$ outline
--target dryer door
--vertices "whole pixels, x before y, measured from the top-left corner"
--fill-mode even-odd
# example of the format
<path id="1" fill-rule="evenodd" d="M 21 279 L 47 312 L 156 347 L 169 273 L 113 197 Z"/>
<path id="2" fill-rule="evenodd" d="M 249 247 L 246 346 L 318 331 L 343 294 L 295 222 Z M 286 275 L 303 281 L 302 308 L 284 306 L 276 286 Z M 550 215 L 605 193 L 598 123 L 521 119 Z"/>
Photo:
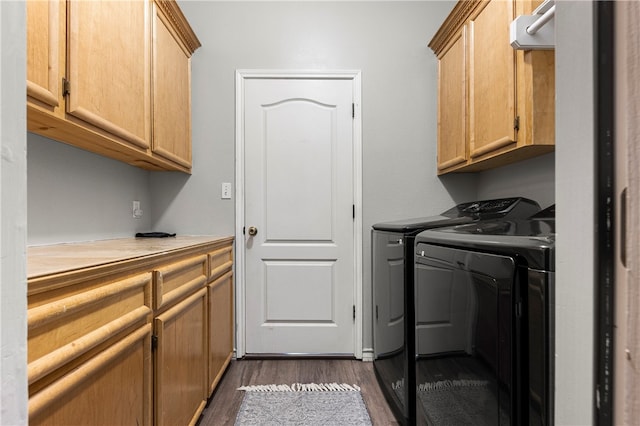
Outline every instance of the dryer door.
<path id="1" fill-rule="evenodd" d="M 429 245 L 420 243 L 416 246 L 415 278 L 416 356 L 416 379 L 418 387 L 419 417 L 426 416 L 425 424 L 444 425 L 454 424 L 499 425 L 517 424 L 513 399 L 515 357 L 514 334 L 519 296 L 516 298 L 516 264 L 511 257 Z M 437 402 L 445 394 L 447 403 L 440 407 Z M 438 390 L 438 398 L 431 395 Z"/>

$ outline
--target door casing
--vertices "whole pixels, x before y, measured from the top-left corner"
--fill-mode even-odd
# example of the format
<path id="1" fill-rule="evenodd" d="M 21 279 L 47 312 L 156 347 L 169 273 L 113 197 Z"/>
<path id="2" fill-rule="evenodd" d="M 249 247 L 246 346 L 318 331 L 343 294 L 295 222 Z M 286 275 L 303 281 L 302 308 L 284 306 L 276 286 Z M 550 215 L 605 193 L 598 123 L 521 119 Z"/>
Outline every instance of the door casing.
<path id="1" fill-rule="evenodd" d="M 245 212 L 245 176 L 244 155 L 245 151 L 244 118 L 244 90 L 246 81 L 252 79 L 298 79 L 302 78 L 341 79 L 351 79 L 353 83 L 354 116 L 353 123 L 353 189 L 355 209 L 354 228 L 354 296 L 356 312 L 355 317 L 355 358 L 363 359 L 363 321 L 362 220 L 362 137 L 361 104 L 361 71 L 357 70 L 236 70 L 236 79 L 235 182 L 235 239 L 236 243 L 235 264 L 235 294 L 236 316 L 235 351 L 236 359 L 245 356 L 246 341 L 245 306 L 245 257 L 246 241 L 243 233 Z"/>

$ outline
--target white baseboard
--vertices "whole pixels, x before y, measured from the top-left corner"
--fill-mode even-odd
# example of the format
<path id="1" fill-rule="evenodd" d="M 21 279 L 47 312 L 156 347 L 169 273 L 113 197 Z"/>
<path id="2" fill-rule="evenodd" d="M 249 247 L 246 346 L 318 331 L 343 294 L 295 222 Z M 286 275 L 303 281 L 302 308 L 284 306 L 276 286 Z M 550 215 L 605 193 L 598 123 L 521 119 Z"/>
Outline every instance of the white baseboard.
<path id="1" fill-rule="evenodd" d="M 374 359 L 374 352 L 372 348 L 363 348 L 362 355 L 362 361 L 365 362 L 372 362 Z"/>

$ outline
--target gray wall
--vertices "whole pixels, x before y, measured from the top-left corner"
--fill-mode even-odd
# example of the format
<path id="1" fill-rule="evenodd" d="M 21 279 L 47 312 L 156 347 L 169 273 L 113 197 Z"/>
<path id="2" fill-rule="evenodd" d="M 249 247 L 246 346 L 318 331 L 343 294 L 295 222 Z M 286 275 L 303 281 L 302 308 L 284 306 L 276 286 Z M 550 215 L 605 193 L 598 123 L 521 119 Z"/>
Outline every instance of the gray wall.
<path id="1" fill-rule="evenodd" d="M 149 172 L 132 166 L 96 155 L 28 132 L 27 137 L 28 159 L 28 245 L 39 245 L 63 242 L 84 241 L 122 237 L 132 237 L 137 231 L 144 232 L 151 228 L 151 212 Z M 132 200 L 140 200 L 143 213 L 142 218 L 133 219 Z"/>
<path id="2" fill-rule="evenodd" d="M 27 423 L 27 328 L 26 305 L 26 211 L 27 207 L 26 192 L 26 144 L 24 131 L 26 123 L 25 88 L 26 62 L 25 2 L 0 1 L 0 192 L 2 196 L 0 206 L 0 425 L 22 425 Z"/>
<path id="3" fill-rule="evenodd" d="M 555 153 L 545 155 L 496 169 L 478 173 L 478 199 L 483 199 L 507 197 L 517 195 L 529 198 L 538 202 L 543 209 L 555 203 L 555 193 L 554 189 L 555 175 Z"/>

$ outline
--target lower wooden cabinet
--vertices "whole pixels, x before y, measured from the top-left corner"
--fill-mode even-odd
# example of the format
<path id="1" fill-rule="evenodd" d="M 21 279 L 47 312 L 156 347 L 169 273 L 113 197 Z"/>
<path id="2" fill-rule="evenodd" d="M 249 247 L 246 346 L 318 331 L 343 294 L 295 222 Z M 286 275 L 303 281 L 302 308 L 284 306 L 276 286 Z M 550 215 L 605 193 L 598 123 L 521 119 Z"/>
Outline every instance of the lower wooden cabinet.
<path id="1" fill-rule="evenodd" d="M 73 363 L 71 369 L 58 377 L 54 374 L 52 381 L 47 383 L 36 393 L 29 398 L 29 425 L 152 425 L 151 411 L 150 350 L 151 326 L 148 324 L 118 340 L 94 356 L 77 365 Z"/>
<path id="2" fill-rule="evenodd" d="M 207 318 L 206 289 L 203 288 L 154 319 L 154 326 L 157 345 L 155 352 L 155 402 L 156 424 L 169 426 L 178 425 L 195 424 L 206 403 L 207 397 L 206 380 L 207 358 L 206 350 L 207 338 Z"/>
<path id="3" fill-rule="evenodd" d="M 209 393 L 213 392 L 219 382 L 233 355 L 233 332 L 234 328 L 233 319 L 233 287 L 232 272 L 230 271 L 208 285 L 209 320 L 208 347 L 209 360 L 208 371 L 208 389 Z"/>
<path id="4" fill-rule="evenodd" d="M 126 240 L 80 244 L 76 247 L 79 264 L 68 263 L 75 245 L 52 246 L 30 250 L 28 263 L 41 263 L 45 268 L 35 268 L 39 275 L 29 276 L 28 305 L 28 329 L 29 424 L 36 425 L 181 425 L 195 424 L 231 359 L 233 352 L 232 238 L 210 239 L 184 237 L 184 241 L 143 243 Z M 131 257 L 124 259 L 119 254 L 112 260 L 98 258 L 112 249 L 116 253 L 131 250 Z M 49 265 L 70 264 L 49 271 Z M 95 258 L 95 264 L 81 262 Z"/>
<path id="5" fill-rule="evenodd" d="M 208 316 L 209 331 L 208 336 L 208 388 L 210 394 L 215 389 L 233 356 L 233 344 L 234 314 L 233 273 L 232 268 L 233 264 L 232 247 L 226 246 L 209 253 Z"/>

